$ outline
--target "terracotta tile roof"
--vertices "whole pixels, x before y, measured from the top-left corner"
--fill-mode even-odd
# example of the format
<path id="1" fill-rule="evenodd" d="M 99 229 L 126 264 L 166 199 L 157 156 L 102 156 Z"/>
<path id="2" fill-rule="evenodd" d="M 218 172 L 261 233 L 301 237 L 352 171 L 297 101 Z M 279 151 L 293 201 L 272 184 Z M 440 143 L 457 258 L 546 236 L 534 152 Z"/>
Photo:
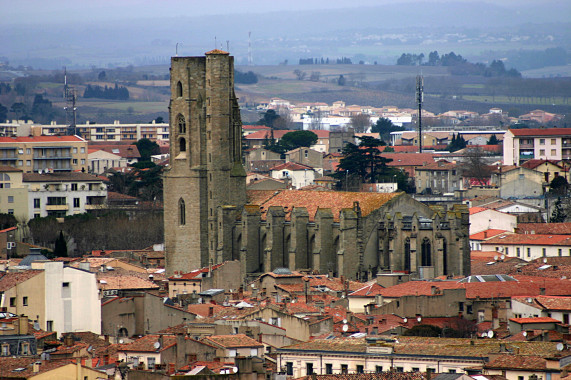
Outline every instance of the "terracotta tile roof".
<path id="1" fill-rule="evenodd" d="M 470 216 L 471 215 L 484 211 L 488 210 L 487 208 L 481 207 L 470 207 L 469 212 Z"/>
<path id="2" fill-rule="evenodd" d="M 22 170 L 18 169 L 17 168 L 5 165 L 0 165 L 0 172 L 22 172 Z"/>
<path id="3" fill-rule="evenodd" d="M 518 223 L 516 230 L 517 233 L 524 234 L 544 234 L 571 235 L 571 221 L 566 223 Z"/>
<path id="4" fill-rule="evenodd" d="M 132 159 L 141 157 L 138 149 L 136 145 L 116 144 L 100 145 L 92 146 L 90 143 L 90 148 L 93 149 L 100 150 L 117 155 L 124 158 L 128 158 Z"/>
<path id="5" fill-rule="evenodd" d="M 142 337 L 130 343 L 123 344 L 119 346 L 118 351 L 123 352 L 127 351 L 132 352 L 160 352 L 165 350 L 176 345 L 176 337 L 173 335 L 154 335 L 150 334 Z M 155 348 L 155 343 L 159 342 L 162 336 L 162 344 L 159 349 Z"/>
<path id="6" fill-rule="evenodd" d="M 514 370 L 537 371 L 543 371 L 547 369 L 546 359 L 539 356 L 526 356 L 518 355 L 504 354 L 496 357 L 484 365 L 484 369 L 509 369 Z"/>
<path id="7" fill-rule="evenodd" d="M 215 316 L 223 310 L 227 309 L 227 307 L 215 304 L 189 304 L 187 307 L 187 311 L 188 311 L 194 314 L 204 317 L 208 317 L 211 309 L 214 316 Z"/>
<path id="8" fill-rule="evenodd" d="M 309 166 L 293 162 L 290 162 L 292 161 L 277 165 L 271 168 L 270 170 L 274 171 L 287 170 L 292 170 L 296 171 L 301 170 L 315 170 L 310 166 Z"/>
<path id="9" fill-rule="evenodd" d="M 508 129 L 514 136 L 522 137 L 520 136 L 528 136 L 532 137 L 537 136 L 537 137 L 544 136 L 571 136 L 571 128 L 537 128 L 533 129 L 532 128 L 528 129 Z"/>
<path id="10" fill-rule="evenodd" d="M 296 379 L 297 380 L 315 380 L 313 379 L 322 380 L 427 380 L 424 372 L 390 372 L 386 372 L 378 373 L 365 373 L 357 374 L 359 373 L 343 374 L 319 375 L 303 376 Z"/>
<path id="11" fill-rule="evenodd" d="M 357 290 L 348 295 L 348 297 L 366 297 L 373 298 L 377 295 L 381 294 L 382 290 L 386 289 L 380 285 L 374 279 L 374 281 L 369 284 L 368 284 Z"/>
<path id="12" fill-rule="evenodd" d="M 536 317 L 532 318 L 510 318 L 509 320 L 519 324 L 543 323 L 560 323 L 560 321 L 550 317 Z"/>
<path id="13" fill-rule="evenodd" d="M 550 163 L 556 166 L 558 166 L 558 162 L 559 161 L 553 160 L 531 159 L 521 164 L 521 167 L 529 168 L 530 169 L 534 169 L 541 165 L 545 163 Z"/>
<path id="14" fill-rule="evenodd" d="M 0 137 L 0 143 L 16 143 L 33 142 L 42 143 L 65 142 L 86 142 L 83 138 L 76 136 L 70 136 L 66 135 L 64 136 L 49 136 L 15 137 Z"/>
<path id="15" fill-rule="evenodd" d="M 219 49 L 213 49 L 213 50 L 206 52 L 205 55 L 229 55 L 229 53 L 221 50 Z"/>
<path id="16" fill-rule="evenodd" d="M 97 276 L 99 288 L 102 290 L 123 289 L 158 289 L 159 286 L 148 280 L 133 275 L 109 276 L 105 271 L 105 275 L 98 274 Z"/>
<path id="17" fill-rule="evenodd" d="M 128 195 L 115 192 L 108 191 L 107 195 L 109 201 L 127 200 L 131 200 L 135 201 L 139 199 L 136 197 L 130 196 Z"/>
<path id="18" fill-rule="evenodd" d="M 471 251 L 471 275 L 487 275 L 510 274 L 518 273 L 518 271 L 522 266 L 529 265 L 525 260 L 517 258 L 507 258 L 502 261 L 496 261 L 496 257 L 498 256 L 498 252 L 494 251 L 480 252 L 482 251 Z"/>
<path id="19" fill-rule="evenodd" d="M 19 272 L 5 273 L 0 278 L 0 291 L 6 291 L 17 285 L 26 281 L 44 272 L 43 270 L 27 270 L 23 272 Z"/>
<path id="20" fill-rule="evenodd" d="M 544 309 L 551 310 L 571 310 L 571 297 L 555 296 L 544 296 L 540 295 L 535 297 L 536 302 L 538 302 Z"/>
<path id="21" fill-rule="evenodd" d="M 1 378 L 6 379 L 14 378 L 17 379 L 24 379 L 41 375 L 46 373 L 46 377 L 51 375 L 47 375 L 47 373 L 58 368 L 72 364 L 74 362 L 70 360 L 40 360 L 36 358 L 24 358 L 0 357 Z M 42 363 L 39 366 L 39 372 L 35 373 L 33 371 L 33 364 L 36 362 Z M 106 376 L 102 371 L 102 377 Z"/>
<path id="22" fill-rule="evenodd" d="M 385 158 L 392 159 L 392 161 L 386 164 L 389 166 L 422 166 L 426 164 L 434 162 L 435 155 L 430 153 L 413 153 L 415 154 L 407 153 L 382 153 L 381 156 Z"/>
<path id="23" fill-rule="evenodd" d="M 209 273 L 210 269 L 209 267 L 205 267 L 203 268 L 197 269 L 187 273 L 183 274 L 177 274 L 172 276 L 168 278 L 170 280 L 168 281 L 173 281 L 196 280 L 200 280 L 205 274 Z M 220 263 L 212 266 L 212 271 L 213 271 L 224 265 L 224 263 Z"/>
<path id="24" fill-rule="evenodd" d="M 508 231 L 497 229 L 487 229 L 489 230 L 482 231 L 475 234 L 470 235 L 470 240 L 482 240 L 491 238 L 495 236 L 500 235 Z"/>
<path id="25" fill-rule="evenodd" d="M 482 244 L 497 245 L 534 245 L 557 246 L 571 246 L 571 235 L 550 235 L 528 234 L 504 234 L 482 242 Z"/>
<path id="26" fill-rule="evenodd" d="M 201 339 L 207 343 L 213 344 L 220 347 L 227 348 L 252 347 L 263 347 L 263 345 L 257 341 L 249 337 L 244 334 L 237 334 L 233 335 L 214 335 Z"/>
<path id="27" fill-rule="evenodd" d="M 333 215 L 335 221 L 339 221 L 339 212 L 343 209 L 353 209 L 354 202 L 358 202 L 361 209 L 362 216 L 366 216 L 383 206 L 387 202 L 394 198 L 402 195 L 402 193 L 378 193 L 344 192 L 311 191 L 289 190 L 265 191 L 260 193 L 254 189 L 247 192 L 249 199 L 251 205 L 255 204 L 263 208 L 262 212 L 273 206 L 280 206 L 287 207 L 287 211 L 286 218 L 289 219 L 291 211 L 294 207 L 305 207 L 309 214 L 309 219 L 313 220 L 318 209 L 330 209 Z"/>
<path id="28" fill-rule="evenodd" d="M 440 160 L 440 161 L 428 163 L 423 166 L 417 167 L 416 170 L 424 171 L 443 170 L 454 170 L 461 167 L 460 166 L 460 165 L 455 163 L 449 162 L 445 160 Z"/>
<path id="29" fill-rule="evenodd" d="M 243 125 L 242 128 L 244 130 L 270 130 L 270 128 L 266 126 L 258 125 Z"/>
<path id="30" fill-rule="evenodd" d="M 394 348 L 394 354 L 420 355 L 425 356 L 487 357 L 501 352 L 500 344 L 505 343 L 497 339 L 474 340 L 463 338 L 434 338 L 399 336 L 398 343 L 386 343 Z M 337 338 L 335 339 L 319 339 L 301 343 L 279 349 L 278 352 L 290 349 L 310 351 L 347 352 L 366 353 L 367 345 L 365 338 Z M 520 355 L 531 355 L 548 356 L 557 353 L 556 342 L 512 342 L 506 345 L 509 349 L 519 349 Z"/>

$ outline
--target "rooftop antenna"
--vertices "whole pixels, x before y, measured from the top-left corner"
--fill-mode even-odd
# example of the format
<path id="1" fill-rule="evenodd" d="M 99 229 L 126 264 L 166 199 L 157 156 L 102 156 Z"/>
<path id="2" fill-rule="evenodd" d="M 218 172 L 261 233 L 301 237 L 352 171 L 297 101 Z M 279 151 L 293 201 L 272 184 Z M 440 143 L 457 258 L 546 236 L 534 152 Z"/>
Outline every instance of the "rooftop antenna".
<path id="1" fill-rule="evenodd" d="M 422 124 L 421 117 L 423 97 L 423 76 L 419 74 L 416 78 L 416 99 L 418 106 L 418 129 L 419 149 L 419 153 L 422 153 Z"/>
<path id="2" fill-rule="evenodd" d="M 230 51 L 229 46 L 229 40 L 227 40 L 226 43 L 227 47 L 226 45 L 226 51 L 229 52 Z"/>
<path id="3" fill-rule="evenodd" d="M 251 66 L 253 65 L 252 53 L 251 38 L 251 31 L 249 31 L 248 34 L 248 65 Z"/>
<path id="4" fill-rule="evenodd" d="M 65 66 L 64 69 L 64 91 L 63 95 L 67 105 L 63 108 L 66 112 L 66 124 L 68 125 L 66 133 L 68 135 L 77 135 L 76 126 L 76 113 L 77 109 L 76 104 L 76 97 L 75 88 L 69 86 L 67 82 L 67 71 Z"/>
<path id="5" fill-rule="evenodd" d="M 216 36 L 214 37 L 215 41 L 215 49 L 218 49 L 217 41 L 217 37 Z"/>

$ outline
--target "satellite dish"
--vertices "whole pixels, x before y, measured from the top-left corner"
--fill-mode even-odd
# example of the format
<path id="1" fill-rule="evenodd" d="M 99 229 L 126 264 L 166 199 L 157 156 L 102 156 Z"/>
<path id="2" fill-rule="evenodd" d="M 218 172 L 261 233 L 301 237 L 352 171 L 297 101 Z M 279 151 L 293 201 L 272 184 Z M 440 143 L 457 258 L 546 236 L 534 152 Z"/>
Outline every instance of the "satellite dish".
<path id="1" fill-rule="evenodd" d="M 556 347 L 556 348 L 558 351 L 562 351 L 564 348 L 564 347 L 563 343 L 558 343 Z"/>
<path id="2" fill-rule="evenodd" d="M 548 263 L 547 262 L 547 258 L 544 258 L 543 261 L 544 264 Z"/>
<path id="3" fill-rule="evenodd" d="M 93 352 L 93 347 L 91 344 L 87 349 L 87 350 L 90 354 L 92 350 Z"/>
<path id="4" fill-rule="evenodd" d="M 348 330 L 348 325 L 346 324 L 345 323 L 342 327 L 342 331 L 345 332 L 349 331 Z"/>
<path id="5" fill-rule="evenodd" d="M 123 338 L 122 340 L 121 338 L 119 341 L 120 344 L 123 344 L 124 342 Z"/>
<path id="6" fill-rule="evenodd" d="M 505 255 L 503 254 L 500 256 L 501 260 L 504 260 L 505 259 Z"/>
<path id="7" fill-rule="evenodd" d="M 488 338 L 492 338 L 494 337 L 494 333 L 491 329 L 487 334 Z"/>
<path id="8" fill-rule="evenodd" d="M 417 320 L 419 323 L 422 321 L 422 317 L 420 316 L 419 317 L 418 315 Z"/>
<path id="9" fill-rule="evenodd" d="M 345 324 L 347 324 L 347 319 L 343 319 L 342 323 Z"/>
<path id="10" fill-rule="evenodd" d="M 528 333 L 527 335 L 527 331 L 525 331 L 521 334 L 525 337 L 527 337 Z"/>
<path id="11" fill-rule="evenodd" d="M 408 321 L 407 317 L 406 319 L 405 317 L 403 320 L 404 323 L 407 323 Z"/>
<path id="12" fill-rule="evenodd" d="M 498 256 L 496 254 L 494 257 L 495 262 L 496 261 L 498 260 Z"/>
<path id="13" fill-rule="evenodd" d="M 485 332 L 484 331 L 481 335 L 482 338 L 486 338 L 487 337 L 487 333 Z"/>
<path id="14" fill-rule="evenodd" d="M 233 373 L 238 373 L 238 367 L 235 366 L 233 367 L 232 368 Z"/>
<path id="15" fill-rule="evenodd" d="M 159 349 L 161 346 L 160 341 L 159 343 L 158 341 L 153 344 L 153 345 L 155 349 Z"/>
<path id="16" fill-rule="evenodd" d="M 253 282 L 251 285 L 251 288 L 255 288 L 255 284 Z"/>

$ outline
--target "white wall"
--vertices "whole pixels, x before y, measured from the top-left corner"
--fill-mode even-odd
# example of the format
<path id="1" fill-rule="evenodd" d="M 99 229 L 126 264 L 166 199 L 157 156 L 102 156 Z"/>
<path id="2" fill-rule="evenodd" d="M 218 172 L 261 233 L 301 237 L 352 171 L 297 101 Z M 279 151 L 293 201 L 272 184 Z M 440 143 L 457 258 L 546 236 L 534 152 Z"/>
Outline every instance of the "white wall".
<path id="1" fill-rule="evenodd" d="M 490 229 L 498 229 L 513 232 L 517 225 L 517 216 L 504 213 L 493 210 L 486 210 L 470 215 L 470 235 Z"/>
<path id="2" fill-rule="evenodd" d="M 46 298 L 46 321 L 53 320 L 53 329 L 60 334 L 65 332 L 84 331 L 90 331 L 97 334 L 101 334 L 101 308 L 96 277 L 94 273 L 70 267 L 64 267 L 62 262 L 44 262 Z M 63 283 L 68 283 L 69 287 L 64 287 Z"/>

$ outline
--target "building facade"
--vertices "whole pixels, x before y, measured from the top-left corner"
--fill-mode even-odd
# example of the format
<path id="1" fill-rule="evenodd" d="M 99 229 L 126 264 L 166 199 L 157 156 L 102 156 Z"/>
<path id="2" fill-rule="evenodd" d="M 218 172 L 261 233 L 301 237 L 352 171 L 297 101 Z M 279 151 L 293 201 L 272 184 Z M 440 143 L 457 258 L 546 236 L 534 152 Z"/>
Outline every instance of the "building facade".
<path id="1" fill-rule="evenodd" d="M 402 193 L 371 193 L 285 190 L 277 191 L 245 191 L 245 174 L 241 164 L 240 115 L 233 89 L 233 60 L 227 53 L 215 50 L 202 57 L 172 57 L 170 117 L 171 122 L 170 167 L 165 176 L 165 242 L 168 276 L 179 270 L 184 273 L 210 265 L 232 260 L 240 260 L 242 276 L 269 271 L 283 267 L 291 269 L 313 269 L 323 273 L 362 280 L 370 278 L 383 270 L 402 270 L 424 277 L 453 274 L 466 275 L 470 274 L 469 243 L 469 217 L 466 205 L 456 205 L 448 211 L 441 208 L 431 208 Z"/>
<path id="2" fill-rule="evenodd" d="M 503 149 L 504 165 L 519 165 L 524 162 L 532 159 L 547 160 L 567 160 L 571 159 L 571 128 L 551 128 L 547 129 L 509 129 L 504 136 Z"/>
<path id="3" fill-rule="evenodd" d="M 87 171 L 87 141 L 80 137 L 76 136 L 34 136 L 32 137 L 0 137 L 0 163 L 6 165 L 16 167 L 27 173 L 43 171 Z"/>

